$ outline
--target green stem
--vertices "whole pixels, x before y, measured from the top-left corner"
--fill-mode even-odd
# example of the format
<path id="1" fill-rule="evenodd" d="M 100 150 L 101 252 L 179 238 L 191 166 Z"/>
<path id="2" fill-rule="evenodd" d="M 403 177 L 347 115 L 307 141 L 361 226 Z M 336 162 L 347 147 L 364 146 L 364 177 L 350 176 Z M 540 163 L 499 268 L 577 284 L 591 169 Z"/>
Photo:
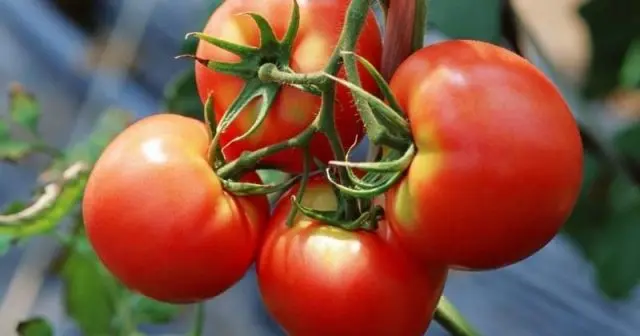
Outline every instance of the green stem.
<path id="1" fill-rule="evenodd" d="M 258 71 L 258 76 L 260 80 L 267 82 L 276 82 L 282 84 L 310 85 L 323 86 L 327 81 L 322 72 L 302 73 L 292 73 L 279 70 L 275 64 L 271 63 L 266 63 L 261 66 Z"/>
<path id="2" fill-rule="evenodd" d="M 464 318 L 448 299 L 443 295 L 440 299 L 435 313 L 434 318 L 439 324 L 453 336 L 478 336 L 480 335 Z"/>
<path id="3" fill-rule="evenodd" d="M 306 187 L 308 183 L 310 172 L 310 164 L 312 160 L 311 155 L 309 148 L 305 148 L 304 152 L 303 171 L 300 183 L 299 182 L 298 190 L 296 194 L 296 199 L 303 199 L 304 194 L 306 190 Z M 286 224 L 288 227 L 292 227 L 297 213 L 298 213 L 298 209 L 296 206 L 292 206 L 290 211 L 287 217 Z"/>
<path id="4" fill-rule="evenodd" d="M 191 332 L 190 331 L 190 336 L 202 336 L 204 331 L 205 308 L 205 306 L 203 302 L 196 304 L 196 315 L 193 328 Z"/>
<path id="5" fill-rule="evenodd" d="M 418 50 L 422 48 L 424 43 L 424 37 L 426 29 L 427 19 L 427 0 L 416 0 L 415 9 L 415 15 L 413 28 L 412 39 L 412 51 Z"/>
<path id="6" fill-rule="evenodd" d="M 345 23 L 336 47 L 333 52 L 325 69 L 325 72 L 335 76 L 339 68 L 342 56 L 341 53 L 345 51 L 354 51 L 357 41 L 365 22 L 366 17 L 369 12 L 369 0 L 352 0 L 347 10 L 345 18 Z"/>
<path id="7" fill-rule="evenodd" d="M 64 152 L 59 149 L 49 145 L 44 142 L 40 140 L 38 140 L 32 144 L 34 150 L 44 154 L 46 154 L 53 158 L 60 158 L 64 156 Z"/>
<path id="8" fill-rule="evenodd" d="M 294 137 L 279 143 L 250 152 L 246 152 L 236 159 L 226 164 L 217 170 L 217 175 L 221 178 L 228 178 L 232 176 L 237 175 L 243 171 L 254 167 L 264 158 L 290 148 L 301 147 L 305 147 L 317 130 L 317 127 L 312 122 L 312 125 Z"/>

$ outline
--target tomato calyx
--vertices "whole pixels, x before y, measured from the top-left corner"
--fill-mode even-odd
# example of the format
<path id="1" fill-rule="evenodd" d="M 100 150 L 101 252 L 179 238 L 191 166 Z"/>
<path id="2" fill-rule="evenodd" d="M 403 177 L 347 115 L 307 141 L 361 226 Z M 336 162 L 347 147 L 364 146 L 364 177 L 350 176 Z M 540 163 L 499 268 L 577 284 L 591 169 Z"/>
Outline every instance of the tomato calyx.
<path id="1" fill-rule="evenodd" d="M 390 149 L 376 162 L 364 162 L 334 161 L 328 162 L 332 166 L 340 166 L 346 168 L 352 187 L 344 185 L 334 179 L 329 172 L 330 167 L 327 170 L 327 176 L 330 183 L 344 194 L 359 198 L 373 198 L 386 192 L 398 182 L 404 175 L 405 170 L 408 168 L 416 152 L 416 147 L 412 143 L 407 150 L 403 152 L 398 150 Z M 352 169 L 357 169 L 366 173 L 362 177 L 358 177 Z"/>
<path id="2" fill-rule="evenodd" d="M 256 13 L 250 12 L 239 14 L 251 16 L 260 33 L 260 47 L 255 47 L 242 45 L 224 40 L 202 33 L 196 32 L 187 34 L 185 38 L 194 37 L 239 56 L 241 60 L 236 63 L 222 62 L 202 59 L 192 55 L 184 55 L 195 60 L 213 71 L 231 75 L 244 79 L 245 83 L 241 91 L 218 122 L 216 135 L 213 143 L 219 142 L 218 135 L 227 128 L 240 114 L 248 104 L 257 98 L 262 98 L 255 121 L 247 131 L 231 141 L 230 143 L 242 140 L 253 134 L 263 123 L 281 87 L 280 83 L 263 81 L 257 73 L 263 64 L 272 64 L 283 71 L 292 71 L 289 67 L 293 44 L 298 32 L 300 20 L 300 13 L 297 1 L 293 1 L 293 8 L 288 28 L 282 40 L 278 39 L 267 19 Z M 299 88 L 317 94 L 317 91 L 302 86 Z"/>
<path id="3" fill-rule="evenodd" d="M 312 219 L 320 221 L 324 224 L 340 228 L 347 231 L 355 231 L 359 230 L 374 231 L 378 229 L 378 222 L 382 217 L 384 211 L 382 207 L 378 205 L 372 206 L 369 210 L 362 213 L 359 217 L 354 220 L 344 220 L 340 218 L 341 209 L 334 211 L 323 211 L 304 206 L 298 201 L 296 196 L 294 195 L 291 200 L 296 208 L 304 215 Z M 287 225 L 291 226 L 293 224 L 287 221 Z"/>

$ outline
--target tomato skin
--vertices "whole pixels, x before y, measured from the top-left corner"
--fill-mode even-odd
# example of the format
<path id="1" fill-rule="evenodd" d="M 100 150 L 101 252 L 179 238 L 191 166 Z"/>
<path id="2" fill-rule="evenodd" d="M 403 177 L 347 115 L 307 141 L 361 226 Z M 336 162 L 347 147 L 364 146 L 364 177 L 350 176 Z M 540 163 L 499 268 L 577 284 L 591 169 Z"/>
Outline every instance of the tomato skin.
<path id="1" fill-rule="evenodd" d="M 404 61 L 392 78 L 390 86 L 409 118 L 417 153 L 404 179 L 387 194 L 386 208 L 392 227 L 398 238 L 410 251 L 424 261 L 445 263 L 457 268 L 473 270 L 493 269 L 509 265 L 528 257 L 546 245 L 557 233 L 571 212 L 579 193 L 582 175 L 583 152 L 578 127 L 567 105 L 554 85 L 528 61 L 505 49 L 478 41 L 455 40 L 440 43 L 423 48 Z"/>
<path id="2" fill-rule="evenodd" d="M 83 214 L 87 235 L 98 256 L 109 271 L 130 288 L 157 300 L 175 303 L 186 303 L 202 300 L 218 295 L 241 278 L 255 258 L 259 241 L 268 217 L 268 203 L 265 197 L 235 197 L 225 192 L 205 159 L 209 142 L 208 135 L 204 124 L 196 120 L 173 114 L 158 114 L 140 120 L 125 130 L 110 143 L 97 162 L 90 175 L 83 200 Z M 257 175 L 253 172 L 246 179 L 259 182 Z"/>
<path id="3" fill-rule="evenodd" d="M 290 196 L 295 194 L 296 187 L 283 196 L 274 213 L 257 262 L 258 283 L 265 304 L 270 313 L 289 335 L 296 336 L 407 335 L 423 335 L 429 324 L 443 288 L 447 271 L 444 267 L 423 268 L 407 256 L 405 252 L 386 240 L 388 231 L 383 229 L 382 234 L 361 231 L 350 232 L 323 224 L 299 215 L 290 229 L 286 226 L 286 217 L 291 207 Z M 303 203 L 319 209 L 334 210 L 337 202 L 330 186 L 322 179 L 315 178 L 307 187 Z"/>
<path id="4" fill-rule="evenodd" d="M 311 72 L 323 70 L 339 38 L 349 0 L 324 0 L 320 1 L 299 1 L 300 13 L 300 27 L 293 45 L 290 67 L 297 72 Z M 261 127 L 251 136 L 246 139 L 229 144 L 224 150 L 225 156 L 233 160 L 247 150 L 254 150 L 286 140 L 300 133 L 313 121 L 320 107 L 321 98 L 288 86 L 283 86 Z M 252 0 L 226 0 L 214 12 L 203 30 L 206 34 L 240 44 L 259 47 L 260 34 L 255 24 L 248 15 L 237 15 L 246 12 L 254 12 L 266 17 L 278 38 L 282 38 L 288 26 L 293 4 L 291 0 L 256 1 Z M 198 91 L 203 102 L 212 94 L 216 116 L 219 120 L 243 88 L 244 80 L 234 76 L 216 72 L 196 62 L 195 68 Z M 362 135 L 364 130 L 349 90 L 338 85 L 336 94 L 335 119 L 339 135 L 346 149 Z M 356 52 L 378 67 L 381 59 L 381 38 L 374 14 L 370 11 L 356 47 Z M 255 121 L 258 105 L 256 100 L 243 110 L 237 119 L 221 136 L 221 144 L 226 145 L 233 139 L 245 133 Z M 267 158 L 261 162 L 291 172 L 302 171 L 303 153 L 298 149 L 288 149 Z M 199 58 L 227 62 L 239 62 L 239 57 L 205 42 L 200 42 L 196 54 Z M 318 134 L 311 141 L 312 154 L 322 161 L 327 162 L 333 158 L 330 146 L 322 135 Z M 377 95 L 378 88 L 370 75 L 361 67 L 360 72 L 363 88 Z M 344 71 L 340 70 L 339 76 L 344 78 Z"/>

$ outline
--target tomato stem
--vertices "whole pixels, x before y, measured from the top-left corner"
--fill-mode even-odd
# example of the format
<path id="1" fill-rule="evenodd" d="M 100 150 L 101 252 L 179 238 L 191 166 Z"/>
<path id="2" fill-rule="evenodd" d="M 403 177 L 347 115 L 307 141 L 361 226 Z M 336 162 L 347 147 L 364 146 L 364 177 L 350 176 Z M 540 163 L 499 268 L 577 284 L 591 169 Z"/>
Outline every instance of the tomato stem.
<path id="1" fill-rule="evenodd" d="M 319 87 L 323 87 L 328 80 L 324 76 L 322 72 L 304 73 L 297 73 L 287 72 L 279 70 L 275 64 L 271 63 L 266 63 L 261 66 L 258 71 L 258 76 L 262 81 L 269 82 L 276 82 L 282 84 L 286 84 L 293 85 L 291 84 L 304 85 L 313 85 Z"/>
<path id="2" fill-rule="evenodd" d="M 426 0 L 416 0 L 412 34 L 412 38 L 411 53 L 422 48 L 424 44 L 424 36 L 426 32 L 427 18 L 427 9 L 428 5 Z"/>
<path id="3" fill-rule="evenodd" d="M 204 302 L 201 302 L 196 305 L 196 314 L 192 331 L 190 332 L 190 336 L 202 336 L 204 331 L 205 310 L 205 306 Z"/>
<path id="4" fill-rule="evenodd" d="M 311 155 L 310 151 L 307 146 L 304 150 L 303 172 L 296 196 L 298 199 L 302 199 L 306 190 L 309 178 L 310 173 Z M 286 220 L 286 224 L 288 227 L 292 227 L 297 213 L 299 208 L 292 206 L 290 211 L 288 215 Z"/>
<path id="5" fill-rule="evenodd" d="M 434 315 L 434 319 L 446 330 L 453 336 L 478 336 L 480 335 L 466 320 L 448 299 L 443 295 L 441 297 Z"/>

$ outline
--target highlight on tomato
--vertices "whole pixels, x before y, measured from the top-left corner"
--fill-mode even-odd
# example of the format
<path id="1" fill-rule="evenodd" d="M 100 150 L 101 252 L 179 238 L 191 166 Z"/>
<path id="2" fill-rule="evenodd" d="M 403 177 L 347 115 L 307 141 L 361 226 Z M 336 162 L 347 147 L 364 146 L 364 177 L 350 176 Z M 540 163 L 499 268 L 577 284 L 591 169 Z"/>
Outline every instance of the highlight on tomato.
<path id="1" fill-rule="evenodd" d="M 440 266 L 428 268 L 415 262 L 402 250 L 396 247 L 384 227 L 375 232 L 361 230 L 347 231 L 297 214 L 290 229 L 286 224 L 287 216 L 292 206 L 291 197 L 299 190 L 297 185 L 286 193 L 275 208 L 267 233 L 256 264 L 260 292 L 268 311 L 289 335 L 321 336 L 330 335 L 397 335 L 416 336 L 425 334 L 444 286 L 447 270 Z M 301 204 L 319 210 L 332 211 L 336 209 L 338 201 L 332 187 L 321 177 L 315 177 L 307 185 Z"/>
<path id="2" fill-rule="evenodd" d="M 295 1 L 287 0 L 256 1 L 252 0 L 228 0 L 223 2 L 211 16 L 203 30 L 204 34 L 239 45 L 253 47 L 243 52 L 250 54 L 242 59 L 243 50 L 233 53 L 203 40 L 199 42 L 196 57 L 211 64 L 215 62 L 233 63 L 246 62 L 247 67 L 231 70 L 226 65 L 219 72 L 196 61 L 195 67 L 197 88 L 203 103 L 211 93 L 214 102 L 217 121 L 221 120 L 225 112 L 250 89 L 265 95 L 252 100 L 241 111 L 237 117 L 221 135 L 220 141 L 224 148 L 224 155 L 231 160 L 237 158 L 244 152 L 258 149 L 284 141 L 295 136 L 307 128 L 315 118 L 320 107 L 321 97 L 316 93 L 305 91 L 295 87 L 261 83 L 257 76 L 257 68 L 264 63 L 275 63 L 280 70 L 291 69 L 299 73 L 311 73 L 323 70 L 330 58 L 339 38 L 349 0 L 299 1 L 299 28 L 289 47 L 281 45 L 290 25 Z M 334 118 L 337 131 L 345 149 L 363 134 L 363 127 L 348 90 L 342 87 L 336 89 Z M 354 51 L 378 67 L 381 59 L 381 37 L 373 12 L 370 10 Z M 301 172 L 303 165 L 303 152 L 297 148 L 291 148 L 265 158 L 260 162 L 289 172 Z M 325 163 L 333 158 L 331 148 L 326 138 L 320 134 L 316 134 L 311 141 L 312 156 Z M 249 12 L 261 15 L 273 31 L 274 37 L 270 43 L 261 43 L 267 34 L 261 32 L 253 16 L 240 14 Z M 258 118 L 260 106 L 266 98 L 273 101 L 260 126 L 244 139 L 232 141 L 250 131 Z M 363 89 L 376 94 L 378 89 L 372 77 L 362 68 L 360 72 Z M 344 71 L 340 69 L 339 76 L 344 78 Z"/>
<path id="3" fill-rule="evenodd" d="M 428 263 L 439 262 L 458 268 L 474 270 L 494 269 L 512 264 L 530 256 L 548 243 L 557 233 L 572 211 L 581 186 L 583 154 L 579 130 L 568 106 L 555 86 L 538 69 L 521 57 L 501 47 L 478 41 L 454 40 L 427 46 L 413 54 L 400 65 L 390 82 L 392 91 L 408 117 L 417 153 L 403 179 L 387 193 L 386 207 L 391 226 L 404 246 L 420 259 Z"/>
<path id="4" fill-rule="evenodd" d="M 210 140 L 205 125 L 197 120 L 173 114 L 158 114 L 143 119 L 133 124 L 115 138 L 101 155 L 90 175 L 83 200 L 83 215 L 88 238 L 98 256 L 107 269 L 128 287 L 156 300 L 177 303 L 195 302 L 213 297 L 223 292 L 243 276 L 255 258 L 261 233 L 268 218 L 268 202 L 264 196 L 239 197 L 226 193 L 206 159 Z M 246 177 L 247 181 L 259 183 L 258 176 L 253 172 Z"/>

